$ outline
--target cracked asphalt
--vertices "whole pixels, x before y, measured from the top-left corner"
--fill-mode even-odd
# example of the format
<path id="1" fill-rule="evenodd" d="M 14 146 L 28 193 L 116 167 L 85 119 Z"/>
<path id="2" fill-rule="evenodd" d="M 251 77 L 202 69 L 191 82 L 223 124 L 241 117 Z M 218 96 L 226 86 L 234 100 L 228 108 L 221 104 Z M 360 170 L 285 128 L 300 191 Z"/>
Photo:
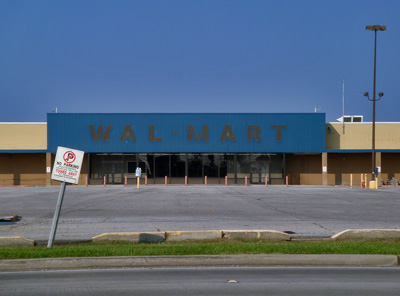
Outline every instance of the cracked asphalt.
<path id="1" fill-rule="evenodd" d="M 327 237 L 346 229 L 396 229 L 400 228 L 400 188 L 388 187 L 375 190 L 357 188 L 331 187 L 317 187 L 251 186 L 247 187 L 243 186 L 143 186 L 139 189 L 133 186 L 109 186 L 105 188 L 101 186 L 84 187 L 68 185 L 66 192 L 55 240 L 89 240 L 94 236 L 108 232 L 143 232 L 197 230 L 268 229 L 288 232 L 294 237 Z M 49 235 L 59 190 L 58 186 L 48 187 L 0 187 L 0 216 L 19 215 L 23 218 L 16 222 L 0 222 L 0 236 L 18 235 L 35 240 L 47 240 Z"/>

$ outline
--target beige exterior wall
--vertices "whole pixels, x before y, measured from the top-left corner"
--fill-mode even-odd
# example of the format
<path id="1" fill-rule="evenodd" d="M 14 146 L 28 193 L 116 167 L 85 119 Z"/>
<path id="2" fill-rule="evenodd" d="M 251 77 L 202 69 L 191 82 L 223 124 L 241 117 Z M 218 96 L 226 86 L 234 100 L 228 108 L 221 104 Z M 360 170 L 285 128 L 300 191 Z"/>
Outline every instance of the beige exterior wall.
<path id="1" fill-rule="evenodd" d="M 328 153 L 328 185 L 350 185 L 350 175 L 353 174 L 353 185 L 357 186 L 361 184 L 361 174 L 365 179 L 365 174 L 367 174 L 367 179 L 371 181 L 371 170 L 372 162 L 370 153 Z"/>
<path id="2" fill-rule="evenodd" d="M 0 153 L 0 186 L 27 185 L 36 185 L 38 186 L 46 184 L 46 155 L 43 153 Z"/>
<path id="3" fill-rule="evenodd" d="M 399 180 L 400 182 L 400 153 L 382 153 L 381 157 L 382 165 L 382 173 L 380 177 L 383 181 L 385 185 L 387 183 L 387 179 L 392 179 L 393 177 Z"/>
<path id="4" fill-rule="evenodd" d="M 50 173 L 47 173 L 46 167 L 48 166 L 50 160 L 50 166 L 52 169 L 55 158 L 55 154 L 37 153 L 0 153 L 0 186 L 35 186 L 58 185 L 61 183 L 57 181 L 50 180 Z M 85 185 L 88 174 L 88 161 L 87 154 L 85 154 L 79 179 L 79 185 Z"/>
<path id="5" fill-rule="evenodd" d="M 286 169 L 288 180 L 290 185 L 322 185 L 322 158 L 321 154 L 314 154 L 310 155 L 304 154 L 286 154 Z"/>
<path id="6" fill-rule="evenodd" d="M 0 123 L 0 150 L 47 150 L 47 123 Z"/>
<path id="7" fill-rule="evenodd" d="M 345 133 L 343 134 L 343 123 L 328 123 L 326 126 L 326 150 L 353 149 L 372 149 L 372 123 L 345 123 Z M 376 123 L 375 128 L 376 130 L 375 134 L 376 140 L 375 144 L 377 149 L 400 149 L 400 123 Z"/>
<path id="8" fill-rule="evenodd" d="M 367 177 L 367 181 L 372 179 L 372 156 L 370 152 L 365 153 L 328 153 L 328 185 L 350 185 L 351 174 L 354 186 L 360 186 L 361 182 L 361 178 Z M 367 123 L 345 123 L 345 130 L 343 135 L 343 123 L 330 123 L 326 124 L 326 150 L 371 150 L 372 146 L 372 122 Z M 375 135 L 376 139 L 375 146 L 377 150 L 381 149 L 388 150 L 400 150 L 400 123 L 376 123 L 375 128 Z M 381 173 L 377 178 L 387 185 L 387 179 L 394 177 L 400 180 L 400 153 L 384 153 L 376 152 L 376 165 L 381 167 Z"/>

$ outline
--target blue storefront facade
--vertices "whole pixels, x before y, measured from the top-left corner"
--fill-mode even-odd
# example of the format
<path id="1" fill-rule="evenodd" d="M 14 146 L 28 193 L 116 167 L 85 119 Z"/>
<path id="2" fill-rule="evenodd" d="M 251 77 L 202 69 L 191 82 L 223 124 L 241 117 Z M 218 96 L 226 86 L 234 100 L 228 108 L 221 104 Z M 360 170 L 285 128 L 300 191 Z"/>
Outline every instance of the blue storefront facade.
<path id="1" fill-rule="evenodd" d="M 147 177 L 149 184 L 163 183 L 166 176 L 171 184 L 182 184 L 187 176 L 189 184 L 201 184 L 206 176 L 210 184 L 221 184 L 227 176 L 230 183 L 239 184 L 244 182 L 245 176 L 254 184 L 263 183 L 266 176 L 271 184 L 282 184 L 286 175 L 287 161 L 295 155 L 313 155 L 321 159 L 321 154 L 325 152 L 325 113 L 283 113 L 279 114 L 257 113 L 251 114 L 245 113 L 177 114 L 125 114 L 82 114 L 50 113 L 47 120 L 48 140 L 47 153 L 55 153 L 59 145 L 85 151 L 90 184 L 100 184 L 105 177 L 108 183 L 120 184 L 126 176 L 131 183 L 135 182 L 135 167 L 142 167 L 143 177 Z"/>

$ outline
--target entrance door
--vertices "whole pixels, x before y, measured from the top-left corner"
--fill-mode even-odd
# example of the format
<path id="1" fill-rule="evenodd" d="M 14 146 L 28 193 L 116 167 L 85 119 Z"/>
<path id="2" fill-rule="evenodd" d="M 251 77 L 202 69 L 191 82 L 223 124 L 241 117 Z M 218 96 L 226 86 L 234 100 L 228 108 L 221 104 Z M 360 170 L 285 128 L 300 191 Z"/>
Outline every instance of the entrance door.
<path id="1" fill-rule="evenodd" d="M 252 162 L 250 168 L 250 180 L 251 184 L 265 184 L 265 177 L 267 176 L 269 181 L 267 182 L 270 183 L 270 177 L 269 162 Z"/>
<path id="2" fill-rule="evenodd" d="M 121 161 L 105 161 L 103 164 L 103 172 L 106 177 L 107 183 L 110 184 L 122 184 L 123 180 L 123 162 Z"/>

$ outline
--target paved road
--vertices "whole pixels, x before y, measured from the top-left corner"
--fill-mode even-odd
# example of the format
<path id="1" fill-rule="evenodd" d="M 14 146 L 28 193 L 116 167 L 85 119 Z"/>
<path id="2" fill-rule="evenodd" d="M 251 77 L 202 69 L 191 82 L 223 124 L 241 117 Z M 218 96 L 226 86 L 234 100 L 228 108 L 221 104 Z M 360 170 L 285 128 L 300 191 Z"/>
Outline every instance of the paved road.
<path id="1" fill-rule="evenodd" d="M 299 187 L 227 186 L 171 186 L 125 187 L 121 186 L 107 187 L 95 186 L 89 187 L 67 186 L 66 194 L 59 223 L 56 240 L 90 239 L 96 235 L 107 232 L 121 232 L 183 230 L 268 229 L 293 232 L 295 236 L 330 236 L 347 228 L 400 228 L 400 188 L 385 188 L 374 190 L 356 188 L 324 187 Z M 42 187 L 8 188 L 2 187 L 0 191 L 0 216 L 18 214 L 23 217 L 21 221 L 14 223 L 0 223 L 0 236 L 18 234 L 34 240 L 48 240 L 49 233 L 58 195 L 59 187 Z"/>
<path id="2" fill-rule="evenodd" d="M 336 295 L 398 295 L 400 290 L 400 268 L 353 268 L 261 267 L 257 268 L 170 268 L 138 269 L 96 270 L 64 271 L 19 272 L 11 273 L 1 273 L 0 282 L 0 295 L 44 295 L 160 295 L 291 295 L 323 296 Z"/>

